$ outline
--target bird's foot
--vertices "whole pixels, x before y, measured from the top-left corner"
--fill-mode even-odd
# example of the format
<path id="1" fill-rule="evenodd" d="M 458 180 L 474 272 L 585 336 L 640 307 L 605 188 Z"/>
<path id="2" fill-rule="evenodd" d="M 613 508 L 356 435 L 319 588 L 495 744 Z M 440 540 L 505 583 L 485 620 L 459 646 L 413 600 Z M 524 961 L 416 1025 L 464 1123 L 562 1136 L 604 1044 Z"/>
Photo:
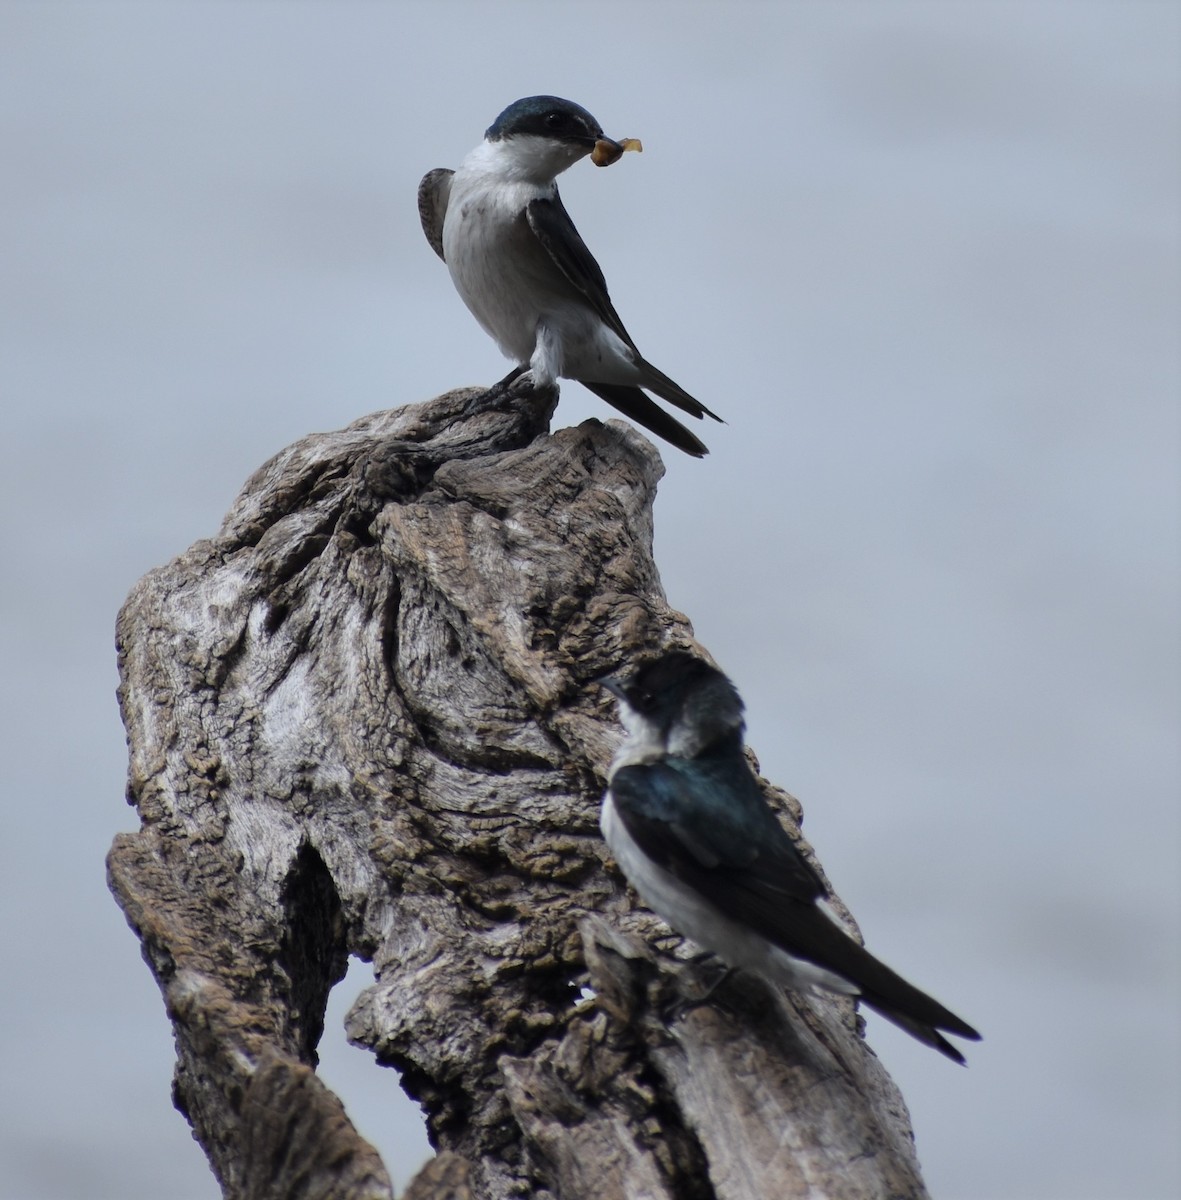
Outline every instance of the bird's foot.
<path id="1" fill-rule="evenodd" d="M 517 367 L 503 379 L 485 391 L 475 394 L 464 404 L 460 417 L 466 418 L 489 413 L 503 414 L 511 418 L 511 423 L 522 431 L 526 443 L 547 432 L 559 395 L 557 383 L 549 382 L 538 384 L 528 367 Z"/>
<path id="2" fill-rule="evenodd" d="M 535 391 L 531 376 L 527 379 L 522 378 L 530 372 L 527 366 L 517 366 L 501 380 L 484 391 L 473 396 L 464 406 L 463 415 L 472 416 L 491 411 L 511 411 L 518 407 L 522 393 Z"/>
<path id="3" fill-rule="evenodd" d="M 727 965 L 710 952 L 703 952 L 686 961 L 678 973 L 677 980 L 678 995 L 668 1005 L 664 1014 L 669 1023 L 680 1020 L 695 1009 L 712 1004 L 726 1007 L 714 998 L 718 990 L 737 970 Z"/>

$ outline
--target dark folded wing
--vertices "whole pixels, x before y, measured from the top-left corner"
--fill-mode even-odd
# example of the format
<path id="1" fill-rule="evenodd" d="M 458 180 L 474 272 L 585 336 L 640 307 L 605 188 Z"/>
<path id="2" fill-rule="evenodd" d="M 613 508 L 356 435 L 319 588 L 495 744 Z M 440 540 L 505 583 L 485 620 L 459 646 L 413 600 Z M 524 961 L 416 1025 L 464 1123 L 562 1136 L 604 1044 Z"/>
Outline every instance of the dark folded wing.
<path id="1" fill-rule="evenodd" d="M 737 906 L 760 908 L 760 897 L 771 905 L 784 901 L 811 902 L 825 894 L 823 884 L 774 816 L 741 753 L 715 759 L 699 758 L 690 763 L 674 758 L 646 765 L 625 767 L 616 772 L 610 785 L 617 809 L 628 831 L 649 857 L 686 882 L 703 884 L 710 895 L 720 883 L 723 895 Z"/>
<path id="2" fill-rule="evenodd" d="M 619 816 L 631 837 L 652 860 L 709 899 L 723 914 L 754 930 L 791 955 L 826 968 L 857 985 L 868 1003 L 959 1062 L 962 1057 L 933 1032 L 936 1027 L 970 1038 L 980 1037 L 971 1026 L 876 959 L 823 912 L 814 902 L 826 893 L 819 879 L 768 808 L 744 760 L 712 765 L 670 759 L 660 763 L 622 768 L 612 779 L 611 790 Z"/>
<path id="3" fill-rule="evenodd" d="M 555 189 L 553 197 L 532 200 L 526 207 L 526 219 L 536 238 L 554 263 L 573 286 L 584 296 L 595 312 L 632 350 L 638 351 L 611 302 L 603 272 L 580 236 Z"/>
<path id="4" fill-rule="evenodd" d="M 417 198 L 421 224 L 427 240 L 440 259 L 444 259 L 443 240 L 443 226 L 450 194 L 451 182 L 454 173 L 451 169 L 437 168 L 428 172 L 420 182 Z"/>

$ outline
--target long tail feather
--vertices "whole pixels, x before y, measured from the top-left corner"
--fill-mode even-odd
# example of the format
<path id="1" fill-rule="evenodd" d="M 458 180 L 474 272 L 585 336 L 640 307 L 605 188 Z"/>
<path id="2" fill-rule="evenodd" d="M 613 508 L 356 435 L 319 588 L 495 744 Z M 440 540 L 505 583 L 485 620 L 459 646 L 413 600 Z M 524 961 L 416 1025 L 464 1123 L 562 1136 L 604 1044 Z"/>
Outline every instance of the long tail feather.
<path id="1" fill-rule="evenodd" d="M 658 405 L 639 388 L 633 386 L 581 381 L 587 388 L 635 422 L 689 455 L 700 458 L 708 453 L 708 448 L 690 431 Z"/>
<path id="2" fill-rule="evenodd" d="M 642 386 L 684 411 L 698 418 L 708 416 L 719 422 L 724 423 L 722 419 L 687 392 L 673 380 L 644 359 L 640 359 L 638 365 L 643 374 Z"/>

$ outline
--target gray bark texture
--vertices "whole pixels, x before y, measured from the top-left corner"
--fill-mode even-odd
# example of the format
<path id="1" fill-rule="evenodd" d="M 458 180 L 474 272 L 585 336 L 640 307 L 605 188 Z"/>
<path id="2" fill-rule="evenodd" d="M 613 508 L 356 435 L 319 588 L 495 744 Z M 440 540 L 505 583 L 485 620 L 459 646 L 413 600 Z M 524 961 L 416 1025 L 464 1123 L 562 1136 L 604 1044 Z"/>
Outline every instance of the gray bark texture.
<path id="1" fill-rule="evenodd" d="M 736 973 L 702 1003 L 706 966 L 628 891 L 597 829 L 605 770 L 620 736 L 611 699 L 590 681 L 663 645 L 696 647 L 687 618 L 668 607 L 652 557 L 653 499 L 663 468 L 655 449 L 626 424 L 592 422 L 546 435 L 555 395 L 516 390 L 500 411 L 468 414 L 469 390 L 365 418 L 338 432 L 308 437 L 274 457 L 250 479 L 217 533 L 138 582 L 118 618 L 120 699 L 130 747 L 129 792 L 142 828 L 116 838 L 108 859 L 110 885 L 161 988 L 178 1045 L 173 1096 L 205 1150 L 226 1198 L 389 1198 L 388 1172 L 315 1072 L 327 996 L 353 954 L 373 964 L 375 978 L 347 1016 L 348 1038 L 400 1072 L 404 1088 L 422 1104 L 438 1155 L 409 1184 L 412 1199 L 850 1200 L 924 1196 L 904 1103 L 862 1036 L 850 1001 L 777 992 Z M 797 838 L 801 810 L 786 793 L 767 785 L 767 796 Z"/>

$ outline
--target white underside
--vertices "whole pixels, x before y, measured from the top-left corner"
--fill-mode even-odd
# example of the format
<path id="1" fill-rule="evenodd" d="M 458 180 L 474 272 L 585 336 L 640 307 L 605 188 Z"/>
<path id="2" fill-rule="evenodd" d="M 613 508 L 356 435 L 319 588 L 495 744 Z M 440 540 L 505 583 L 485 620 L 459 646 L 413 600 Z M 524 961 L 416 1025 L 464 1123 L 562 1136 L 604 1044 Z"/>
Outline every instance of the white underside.
<path id="1" fill-rule="evenodd" d="M 642 380 L 632 349 L 599 319 L 544 251 L 521 216 L 528 202 L 553 196 L 553 175 L 539 181 L 535 163 L 521 164 L 519 147 L 487 142 L 470 153 L 453 176 L 443 228 L 444 257 L 457 291 L 478 322 L 512 361 L 529 367 L 540 384 L 562 377 L 608 383 L 635 384 Z"/>
<path id="2" fill-rule="evenodd" d="M 757 933 L 729 919 L 697 892 L 683 884 L 645 855 L 627 831 L 608 792 L 604 799 L 601 814 L 601 829 L 614 857 L 647 906 L 676 930 L 704 949 L 715 953 L 730 966 L 754 971 L 774 983 L 796 990 L 816 988 L 852 995 L 859 992 L 855 985 L 822 968 L 792 956 Z"/>

